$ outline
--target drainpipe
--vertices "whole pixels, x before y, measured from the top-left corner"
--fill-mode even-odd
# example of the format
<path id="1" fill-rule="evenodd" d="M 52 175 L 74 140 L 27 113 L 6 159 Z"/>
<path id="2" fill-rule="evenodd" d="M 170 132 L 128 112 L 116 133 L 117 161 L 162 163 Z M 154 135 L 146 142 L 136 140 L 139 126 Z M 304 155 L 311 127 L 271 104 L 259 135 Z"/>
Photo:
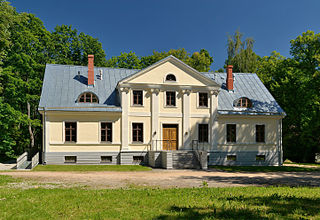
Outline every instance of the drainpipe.
<path id="1" fill-rule="evenodd" d="M 44 131 L 43 140 L 43 148 L 42 152 L 43 150 L 42 155 L 42 164 L 45 164 L 46 162 L 45 158 L 45 154 L 44 151 L 45 153 L 46 141 L 46 110 L 44 106 L 43 111 L 44 109 L 44 113 L 43 118 L 44 116 L 43 125 L 43 133 Z"/>

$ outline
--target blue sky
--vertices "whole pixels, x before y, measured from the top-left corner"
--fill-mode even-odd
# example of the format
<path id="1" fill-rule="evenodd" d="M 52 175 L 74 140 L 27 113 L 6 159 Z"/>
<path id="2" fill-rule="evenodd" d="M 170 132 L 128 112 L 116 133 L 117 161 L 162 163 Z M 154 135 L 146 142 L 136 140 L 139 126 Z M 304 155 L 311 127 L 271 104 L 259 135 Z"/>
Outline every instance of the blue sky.
<path id="1" fill-rule="evenodd" d="M 31 12 L 41 19 L 48 30 L 53 30 L 56 25 L 66 24 L 71 25 L 79 31 L 90 35 L 100 40 L 107 55 L 107 58 L 118 55 L 122 52 L 134 51 L 138 55 L 143 56 L 151 54 L 153 50 L 162 51 L 168 51 L 169 49 L 184 48 L 191 53 L 205 47 L 214 58 L 212 71 L 222 67 L 227 55 L 226 49 L 228 34 L 232 34 L 238 29 L 247 37 L 253 37 L 255 41 L 254 50 L 259 56 L 266 56 L 275 50 L 285 56 L 289 56 L 290 41 L 307 30 L 311 30 L 320 33 L 320 0 L 306 0 L 302 1 L 290 0 L 270 0 L 266 1 L 258 0 L 226 0 L 222 1 L 210 0 L 117 0 L 110 1 L 104 0 L 9 0 L 18 12 Z"/>

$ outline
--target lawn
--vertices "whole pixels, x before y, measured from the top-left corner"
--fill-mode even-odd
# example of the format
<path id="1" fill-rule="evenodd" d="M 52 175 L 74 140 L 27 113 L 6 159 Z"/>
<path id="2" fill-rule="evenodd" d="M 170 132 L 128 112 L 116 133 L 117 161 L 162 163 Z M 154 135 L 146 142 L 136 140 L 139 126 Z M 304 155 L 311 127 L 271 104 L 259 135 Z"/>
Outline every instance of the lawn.
<path id="1" fill-rule="evenodd" d="M 14 179 L 0 175 L 0 219 L 231 219 L 316 219 L 320 219 L 320 188 L 261 187 L 227 188 L 210 188 L 204 187 L 200 188 L 170 189 L 135 188 L 125 189 L 115 189 L 95 190 L 83 188 L 60 188 L 48 189 L 39 187 L 30 189 L 23 189 L 10 186 Z"/>
<path id="2" fill-rule="evenodd" d="M 89 171 L 146 171 L 153 170 L 149 167 L 148 167 L 137 165 L 39 165 L 32 170 L 34 171 L 80 171 L 84 172 Z"/>
<path id="3" fill-rule="evenodd" d="M 320 172 L 320 168 L 310 168 L 304 167 L 286 166 L 209 166 L 210 169 L 214 169 L 219 170 L 233 172 L 316 172 Z"/>

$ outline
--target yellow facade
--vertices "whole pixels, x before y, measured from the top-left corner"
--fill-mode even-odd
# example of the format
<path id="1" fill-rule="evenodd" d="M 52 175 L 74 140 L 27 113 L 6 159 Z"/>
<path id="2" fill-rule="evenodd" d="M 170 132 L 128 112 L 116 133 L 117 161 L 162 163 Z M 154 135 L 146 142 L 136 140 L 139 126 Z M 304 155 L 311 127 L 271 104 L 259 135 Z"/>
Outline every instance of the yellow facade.
<path id="1" fill-rule="evenodd" d="M 155 142 L 163 140 L 163 133 L 162 129 L 164 124 L 176 124 L 178 128 L 178 149 L 192 149 L 192 141 L 199 139 L 198 128 L 199 124 L 209 124 L 209 142 L 202 145 L 207 151 L 234 151 L 275 150 L 279 141 L 279 123 L 282 118 L 253 116 L 217 116 L 218 100 L 217 93 L 219 86 L 207 79 L 196 74 L 194 70 L 187 68 L 181 64 L 173 63 L 168 61 L 144 71 L 143 74 L 139 74 L 119 83 L 118 89 L 120 98 L 122 102 L 122 112 L 77 112 L 47 111 L 45 118 L 45 152 L 108 152 L 131 151 L 146 151 L 154 148 Z M 77 122 L 77 141 L 73 143 L 65 143 L 65 122 Z M 101 142 L 101 122 L 112 122 L 112 143 Z M 229 122 L 237 124 L 237 143 L 231 144 L 226 142 L 226 126 Z M 132 137 L 132 123 L 143 123 L 143 143 L 135 143 Z M 265 143 L 255 143 L 255 124 L 264 124 L 266 132 Z M 133 104 L 133 90 L 143 90 L 143 106 L 137 106 Z M 176 95 L 176 106 L 166 106 L 166 91 L 174 91 Z M 199 107 L 199 92 L 208 92 L 208 107 Z M 165 81 L 167 74 L 175 74 L 177 82 L 169 82 Z M 161 144 L 155 147 L 161 150 Z"/>

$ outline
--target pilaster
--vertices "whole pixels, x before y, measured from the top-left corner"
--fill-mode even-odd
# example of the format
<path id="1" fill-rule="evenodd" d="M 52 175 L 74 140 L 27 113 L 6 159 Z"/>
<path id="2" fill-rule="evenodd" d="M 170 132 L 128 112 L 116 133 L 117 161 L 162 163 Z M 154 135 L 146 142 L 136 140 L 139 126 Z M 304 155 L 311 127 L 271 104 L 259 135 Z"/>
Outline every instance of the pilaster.
<path id="1" fill-rule="evenodd" d="M 217 138 L 218 132 L 218 122 L 217 118 L 218 100 L 218 95 L 219 91 L 218 90 L 214 90 L 210 92 L 210 119 L 209 130 L 209 134 L 210 146 L 211 146 L 209 150 L 215 150 L 217 149 L 217 145 L 218 137 Z"/>
<path id="2" fill-rule="evenodd" d="M 156 146 L 157 142 L 156 140 L 159 140 L 159 91 L 160 93 L 159 89 L 151 89 L 152 96 L 151 119 L 151 128 L 152 146 L 152 150 L 157 150 L 157 148 L 160 149 L 160 146 Z"/>
<path id="3" fill-rule="evenodd" d="M 121 96 L 122 115 L 121 122 L 121 151 L 124 151 L 129 150 L 129 145 L 128 147 L 129 141 L 129 124 L 128 115 L 129 99 L 129 93 L 130 89 L 128 88 L 120 88 Z"/>
<path id="4" fill-rule="evenodd" d="M 182 90 L 183 96 L 183 130 L 182 128 L 183 145 L 184 149 L 186 149 L 190 148 L 191 144 L 190 127 L 190 96 L 191 90 L 189 90 L 185 89 L 187 90 Z"/>

